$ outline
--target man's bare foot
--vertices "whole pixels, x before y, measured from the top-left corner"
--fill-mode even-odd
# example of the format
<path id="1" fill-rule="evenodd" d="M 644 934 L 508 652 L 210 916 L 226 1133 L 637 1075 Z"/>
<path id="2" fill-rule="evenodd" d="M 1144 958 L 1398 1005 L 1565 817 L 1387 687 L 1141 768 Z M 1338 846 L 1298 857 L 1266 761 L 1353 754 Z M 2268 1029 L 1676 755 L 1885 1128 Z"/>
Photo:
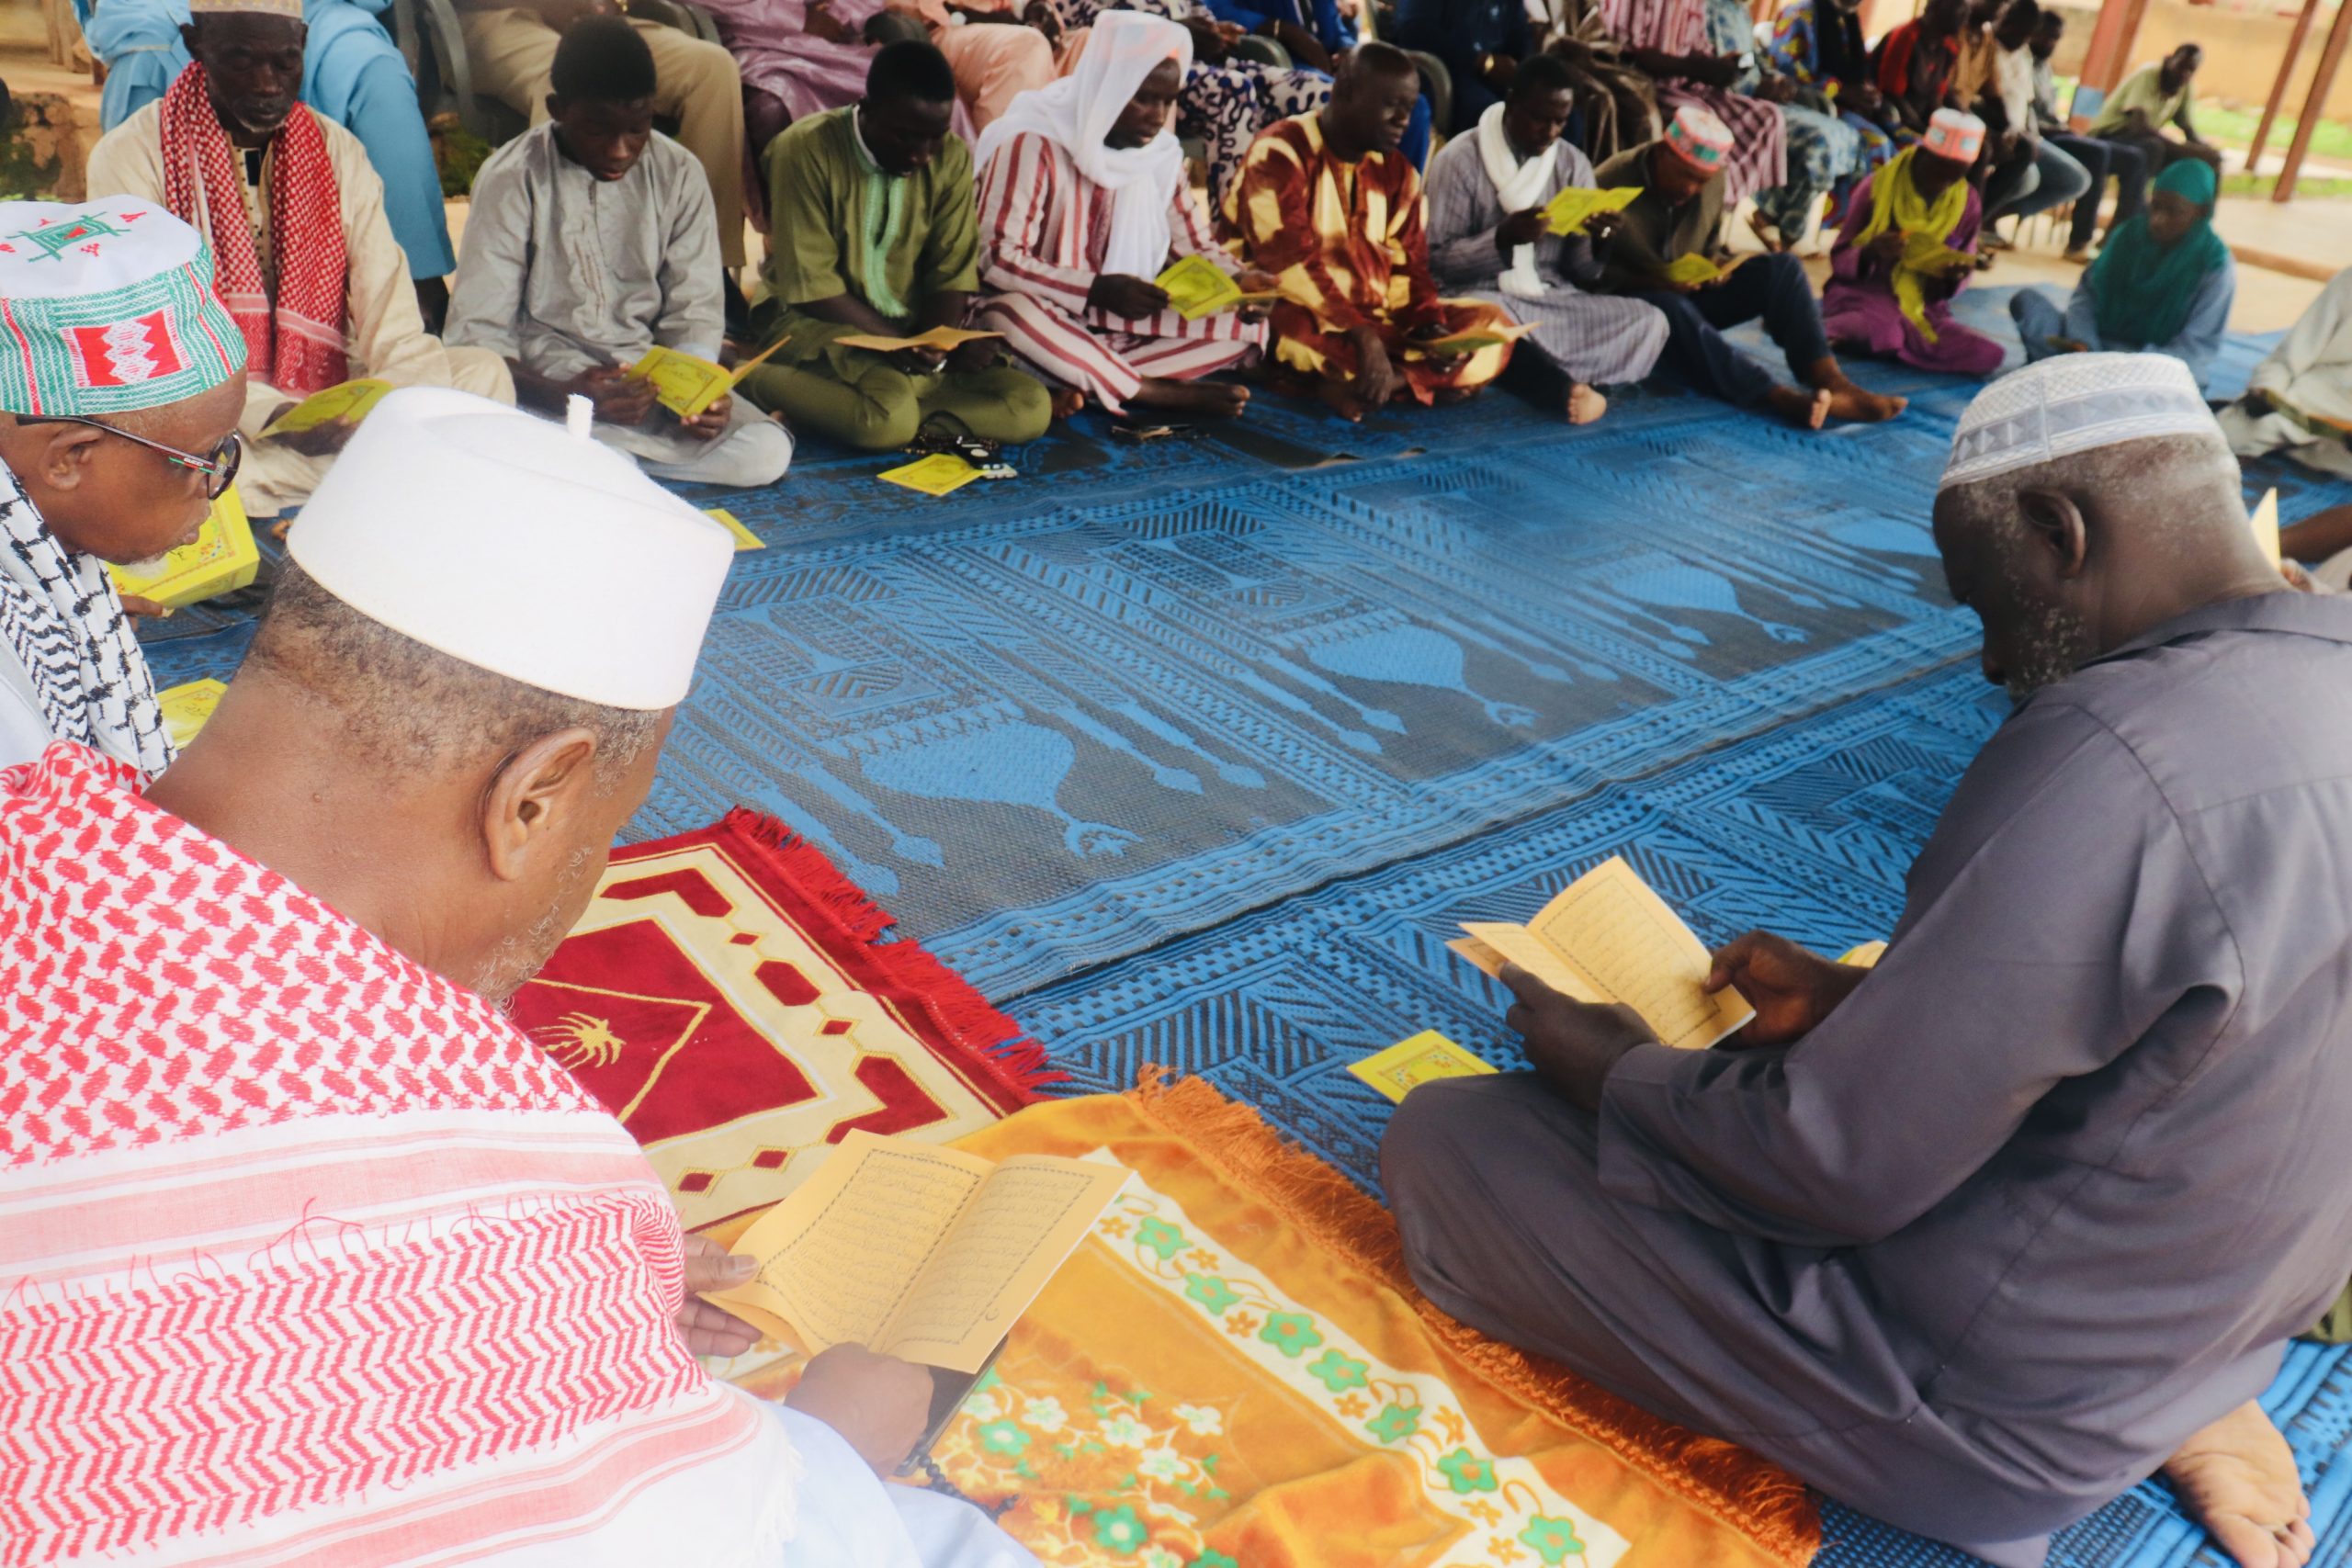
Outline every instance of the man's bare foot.
<path id="1" fill-rule="evenodd" d="M 1342 418 L 1352 423 L 1361 423 L 1366 411 L 1364 402 L 1355 391 L 1352 383 L 1328 379 L 1317 382 L 1316 392 L 1318 399 Z"/>
<path id="2" fill-rule="evenodd" d="M 1230 383 L 1190 382 L 1148 377 L 1129 400 L 1132 404 L 1210 418 L 1225 418 L 1240 415 L 1250 400 L 1250 389 Z"/>
<path id="3" fill-rule="evenodd" d="M 1768 403 L 1774 412 L 1798 427 L 1817 431 L 1823 427 L 1828 416 L 1833 395 L 1826 388 L 1811 390 L 1777 384 L 1768 396 Z"/>
<path id="4" fill-rule="evenodd" d="M 1781 253 L 1789 250 L 1788 241 L 1778 230 L 1768 224 L 1758 210 L 1751 209 L 1747 217 L 1747 223 L 1754 236 L 1768 253 Z"/>
<path id="5" fill-rule="evenodd" d="M 1848 380 L 1841 385 L 1826 389 L 1830 395 L 1829 413 L 1831 418 L 1849 423 L 1883 423 L 1900 415 L 1907 409 L 1907 398 L 1872 393 Z"/>
<path id="6" fill-rule="evenodd" d="M 1054 419 L 1066 421 L 1079 413 L 1086 405 L 1085 394 L 1076 389 L 1063 388 L 1055 389 L 1051 396 L 1051 415 Z"/>
<path id="7" fill-rule="evenodd" d="M 2285 1439 L 2257 1404 L 2250 1402 L 2193 1435 L 2163 1468 L 2188 1509 L 2242 1568 L 2301 1568 L 2311 1560 L 2316 1543 L 2294 1458 Z"/>
<path id="8" fill-rule="evenodd" d="M 1605 414 L 1609 406 L 1607 397 L 1587 384 L 1577 383 L 1571 386 L 1566 402 L 1566 413 L 1569 424 L 1579 426 L 1594 423 Z"/>

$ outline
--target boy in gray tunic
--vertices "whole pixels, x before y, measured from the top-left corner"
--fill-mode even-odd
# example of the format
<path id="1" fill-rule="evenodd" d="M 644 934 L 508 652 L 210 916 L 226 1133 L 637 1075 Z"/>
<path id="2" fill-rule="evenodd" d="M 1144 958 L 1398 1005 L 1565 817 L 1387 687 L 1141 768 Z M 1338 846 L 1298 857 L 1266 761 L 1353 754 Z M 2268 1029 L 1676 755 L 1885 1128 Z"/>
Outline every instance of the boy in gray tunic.
<path id="1" fill-rule="evenodd" d="M 695 157 L 651 128 L 655 70 L 646 42 L 624 18 L 589 17 L 568 30 L 552 63 L 551 118 L 500 149 L 481 168 L 474 185 L 446 333 L 447 341 L 486 348 L 509 361 L 520 405 L 560 415 L 572 394 L 594 402 L 597 438 L 634 457 L 655 478 L 751 488 L 781 479 L 793 456 L 791 434 L 744 400 L 723 397 L 698 415 L 684 419 L 657 405 L 650 382 L 627 378 L 626 368 L 656 344 L 717 361 L 724 336 L 721 249 L 707 176 Z"/>
<path id="2" fill-rule="evenodd" d="M 1661 1416 L 1751 1447 L 1849 1505 L 2007 1565 L 2041 1562 L 2047 1536 L 2163 1468 L 2224 1548 L 2251 1568 L 2297 1568 L 2314 1548 L 2290 1453 L 2255 1401 L 2352 1267 L 2341 1153 L 2352 1141 L 2352 600 L 2288 592 L 2248 530 L 2236 467 L 2187 369 L 2165 355 L 2083 355 L 2043 362 L 1987 388 L 1964 414 L 1934 516 L 1950 589 L 1984 621 L 1985 672 L 2021 700 L 1971 767 L 1910 876 L 1907 908 L 1878 967 L 1854 970 L 1756 934 L 1718 953 L 1713 985 L 1736 985 L 1759 1016 L 1727 1049 L 1670 1050 L 1627 1010 L 1582 1006 L 1508 970 L 1532 1071 L 1415 1089 L 1388 1131 L 1382 1165 L 1415 1276 L 1440 1306 L 1498 1337 L 1556 1358 Z"/>
<path id="3" fill-rule="evenodd" d="M 1662 311 L 1644 301 L 1595 294 L 1602 271 L 1595 249 L 1616 225 L 1615 214 L 1595 215 L 1586 231 L 1564 237 L 1550 233 L 1544 210 L 1563 188 L 1593 186 L 1594 169 L 1582 152 L 1561 135 L 1574 107 L 1572 80 L 1559 58 L 1539 53 L 1520 67 L 1505 101 L 1490 106 L 1472 130 L 1449 141 L 1430 160 L 1426 177 L 1427 231 L 1432 271 L 1444 288 L 1503 306 L 1536 330 L 1513 359 L 1518 380 L 1529 378 L 1525 365 L 1551 372 L 1527 389 L 1539 396 L 1562 398 L 1570 423 L 1585 424 L 1605 413 L 1606 400 L 1596 388 L 1640 381 L 1651 373 L 1667 344 L 1668 324 Z"/>

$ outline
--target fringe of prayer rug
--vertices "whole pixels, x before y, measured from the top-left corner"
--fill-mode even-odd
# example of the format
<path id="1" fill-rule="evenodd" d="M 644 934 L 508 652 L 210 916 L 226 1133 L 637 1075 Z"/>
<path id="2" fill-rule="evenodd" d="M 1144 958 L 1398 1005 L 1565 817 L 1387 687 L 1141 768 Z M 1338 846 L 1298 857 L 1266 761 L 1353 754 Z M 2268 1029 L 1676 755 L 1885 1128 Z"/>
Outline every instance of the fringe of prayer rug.
<path id="1" fill-rule="evenodd" d="M 958 1142 L 986 1157 L 1045 1152 L 1116 1162 L 1136 1177 L 1012 1334 L 1008 1348 L 933 1450 L 943 1472 L 1048 1563 L 1179 1568 L 1471 1564 L 1555 1568 L 1794 1568 L 1810 1561 L 1819 1541 L 1819 1520 L 1801 1482 L 1736 1447 L 1665 1424 L 1563 1371 L 1489 1340 L 1437 1312 L 1409 1285 L 1391 1217 L 1351 1182 L 1196 1078 L 1170 1082 L 1155 1068 L 1136 1091 L 1043 1103 Z"/>
<path id="2" fill-rule="evenodd" d="M 1038 1098 L 1037 1089 L 1058 1077 L 1016 1024 L 915 942 L 880 940 L 894 919 L 838 873 L 823 855 L 767 818 L 740 808 L 704 829 L 619 850 L 576 928 L 514 1001 L 515 1021 L 623 1120 L 670 1187 L 688 1227 L 698 1229 L 778 1200 L 813 1161 L 795 1157 L 860 1129 L 946 1141 L 985 1126 Z"/>

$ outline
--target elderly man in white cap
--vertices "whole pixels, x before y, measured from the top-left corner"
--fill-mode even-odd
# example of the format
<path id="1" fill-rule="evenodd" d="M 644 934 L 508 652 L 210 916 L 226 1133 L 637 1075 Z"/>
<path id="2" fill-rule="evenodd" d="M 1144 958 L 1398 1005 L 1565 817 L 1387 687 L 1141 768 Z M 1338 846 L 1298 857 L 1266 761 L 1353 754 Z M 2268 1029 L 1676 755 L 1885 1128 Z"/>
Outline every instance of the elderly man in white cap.
<path id="1" fill-rule="evenodd" d="M 306 500 L 355 426 L 344 420 L 265 438 L 264 427 L 301 399 L 350 379 L 373 377 L 397 386 L 448 387 L 513 402 L 513 385 L 503 359 L 484 350 L 448 348 L 424 330 L 405 258 L 387 220 L 383 185 L 356 137 L 300 102 L 306 32 L 300 0 L 193 0 L 185 39 L 193 60 L 161 100 L 134 113 L 103 138 L 89 156 L 89 189 L 160 204 L 202 231 L 211 249 L 216 289 L 246 341 L 251 376 L 241 429 L 249 445 L 241 494 L 253 515 L 274 515 Z"/>
<path id="2" fill-rule="evenodd" d="M 192 539 L 238 468 L 235 425 L 243 400 L 245 344 L 210 290 L 210 261 L 198 234 L 150 202 L 104 198 L 83 204 L 0 203 L 0 767 L 33 759 L 54 739 L 71 739 L 147 773 L 160 771 L 173 756 L 151 677 L 105 565 L 145 563 Z"/>
<path id="3" fill-rule="evenodd" d="M 2245 1568 L 2297 1568 L 2314 1550 L 2292 1457 L 2255 1401 L 2352 1269 L 2352 1210 L 2343 1202 L 2342 1151 L 2352 1143 L 2352 913 L 2342 866 L 2352 831 L 2352 603 L 2287 592 L 2251 536 L 2235 466 L 2185 367 L 2168 357 L 2087 355 L 2045 361 L 1988 388 L 1964 415 L 1933 516 L 1951 592 L 1984 621 L 1984 670 L 2019 703 L 1969 770 L 1910 875 L 1907 910 L 1875 969 L 1848 967 L 1757 932 L 1717 953 L 1711 986 L 1736 985 L 1758 1016 L 1725 1049 L 1668 1049 L 1630 1010 L 1581 1005 L 1507 970 L 1532 1072 L 1424 1085 L 1396 1112 L 1382 1157 L 1413 1273 L 1440 1306 L 1488 1332 L 1564 1361 L 1659 1415 L 1755 1448 L 1844 1502 L 2006 1565 L 2040 1562 L 2046 1537 L 2159 1470 Z"/>
<path id="4" fill-rule="evenodd" d="M 381 404 L 290 534 L 288 561 L 243 670 L 187 754 L 150 787 L 125 764 L 62 741 L 0 780 L 0 1141 L 9 1177 L 0 1242 L 0 1537 L 10 1562 L 161 1562 L 365 1568 L 459 1561 L 532 1568 L 648 1568 L 648 1564 L 1031 1564 L 975 1509 L 879 1482 L 923 1428 L 932 1386 L 923 1371 L 852 1348 L 817 1358 L 787 1410 L 713 1382 L 691 1352 L 745 1349 L 752 1333 L 685 1291 L 741 1280 L 749 1269 L 683 1236 L 661 1183 L 621 1126 L 507 1021 L 500 1007 L 559 941 L 592 893 L 615 832 L 642 800 L 733 550 L 725 533 L 588 436 L 456 392 L 413 389 Z"/>

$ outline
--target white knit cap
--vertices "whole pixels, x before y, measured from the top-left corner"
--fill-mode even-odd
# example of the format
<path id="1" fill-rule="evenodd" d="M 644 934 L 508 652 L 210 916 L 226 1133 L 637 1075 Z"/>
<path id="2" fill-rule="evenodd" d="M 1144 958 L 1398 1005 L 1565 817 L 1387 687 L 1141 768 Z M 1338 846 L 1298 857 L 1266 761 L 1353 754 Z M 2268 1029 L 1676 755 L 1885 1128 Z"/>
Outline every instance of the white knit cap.
<path id="1" fill-rule="evenodd" d="M 727 530 L 643 475 L 628 457 L 553 423 L 466 393 L 420 387 L 393 391 L 369 412 L 288 533 L 288 554 L 322 587 L 365 615 L 454 658 L 543 691 L 633 711 L 667 709 L 683 699 L 734 547 Z"/>
<path id="2" fill-rule="evenodd" d="M 2179 359 L 2154 354 L 2078 353 L 2054 355 L 2005 376 L 1982 390 L 1964 411 L 1939 490 L 1974 482 L 2064 457 L 2129 441 L 2177 434 L 2206 435 L 2222 446 L 2224 440 L 2193 376 Z"/>

